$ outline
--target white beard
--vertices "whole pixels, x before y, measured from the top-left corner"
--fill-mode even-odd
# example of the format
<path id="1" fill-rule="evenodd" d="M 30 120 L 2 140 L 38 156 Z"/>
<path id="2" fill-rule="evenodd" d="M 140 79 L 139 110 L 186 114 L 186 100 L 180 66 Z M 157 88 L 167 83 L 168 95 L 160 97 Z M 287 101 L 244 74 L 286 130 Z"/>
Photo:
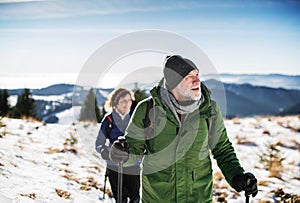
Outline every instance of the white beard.
<path id="1" fill-rule="evenodd" d="M 189 101 L 191 100 L 196 101 L 200 99 L 201 97 L 201 82 L 199 85 L 199 93 L 195 94 L 191 89 L 187 91 L 182 88 L 179 86 L 176 87 L 178 92 L 181 97 L 183 101 Z"/>

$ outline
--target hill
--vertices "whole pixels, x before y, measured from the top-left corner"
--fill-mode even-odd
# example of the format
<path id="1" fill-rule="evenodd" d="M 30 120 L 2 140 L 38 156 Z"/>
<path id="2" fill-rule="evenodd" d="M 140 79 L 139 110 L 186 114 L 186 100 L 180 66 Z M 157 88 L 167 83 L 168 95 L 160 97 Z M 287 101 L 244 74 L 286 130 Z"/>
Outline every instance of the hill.
<path id="1" fill-rule="evenodd" d="M 218 81 L 214 80 L 208 80 L 203 82 L 208 86 L 212 93 L 212 97 L 216 99 L 221 106 L 221 109 L 226 109 L 226 117 L 240 117 L 260 115 L 279 115 L 298 104 L 300 100 L 300 90 L 290 89 L 277 88 L 273 88 L 261 86 L 255 86 L 248 84 L 238 84 L 222 83 Z M 222 96 L 226 98 L 226 102 L 227 103 L 223 104 Z M 294 113 L 290 112 L 292 116 L 293 115 L 298 113 Z M 298 111 L 294 109 L 294 112 Z"/>

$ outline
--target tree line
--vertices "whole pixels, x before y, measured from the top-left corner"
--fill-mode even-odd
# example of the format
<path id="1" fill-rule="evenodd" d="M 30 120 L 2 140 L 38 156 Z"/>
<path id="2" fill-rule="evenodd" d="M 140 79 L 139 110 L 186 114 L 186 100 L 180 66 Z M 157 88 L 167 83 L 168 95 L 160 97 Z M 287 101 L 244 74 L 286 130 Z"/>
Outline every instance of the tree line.
<path id="1" fill-rule="evenodd" d="M 41 118 L 38 118 L 37 115 L 36 105 L 31 92 L 29 88 L 25 88 L 22 93 L 18 96 L 16 105 L 12 107 L 9 101 L 9 94 L 7 89 L 0 89 L 0 118 L 5 116 L 13 118 L 33 118 L 37 120 L 41 120 Z M 107 113 L 104 108 L 104 104 L 101 105 L 102 108 L 99 108 L 94 90 L 91 88 L 86 96 L 80 112 L 80 116 L 79 120 L 84 121 L 101 122 L 106 113 Z M 136 103 L 146 98 L 146 94 L 145 90 L 141 90 L 136 86 L 133 91 Z"/>
<path id="2" fill-rule="evenodd" d="M 36 111 L 35 102 L 30 91 L 30 89 L 26 88 L 25 88 L 22 93 L 18 96 L 16 105 L 12 107 L 9 102 L 9 94 L 7 90 L 8 89 L 1 89 L 0 92 L 0 115 L 1 117 L 6 116 L 13 118 L 24 118 L 22 117 L 30 118 L 28 117 L 33 118 L 38 120 Z"/>

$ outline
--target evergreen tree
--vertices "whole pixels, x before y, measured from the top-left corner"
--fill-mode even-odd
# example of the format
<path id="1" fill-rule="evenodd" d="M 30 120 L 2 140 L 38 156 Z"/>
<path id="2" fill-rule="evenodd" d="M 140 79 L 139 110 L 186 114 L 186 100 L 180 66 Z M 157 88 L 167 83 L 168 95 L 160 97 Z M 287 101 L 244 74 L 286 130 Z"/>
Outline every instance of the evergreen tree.
<path id="1" fill-rule="evenodd" d="M 135 83 L 135 87 L 133 91 L 135 100 L 136 102 L 140 102 L 141 101 L 147 97 L 146 92 L 146 90 L 142 90 L 138 87 L 137 83 Z"/>
<path id="2" fill-rule="evenodd" d="M 104 102 L 101 107 L 100 113 L 101 111 L 100 116 L 100 120 L 102 121 L 104 117 L 107 113 L 104 106 L 105 106 L 105 102 Z"/>
<path id="3" fill-rule="evenodd" d="M 24 116 L 26 117 L 30 117 L 37 118 L 36 113 L 35 102 L 29 89 L 27 88 L 25 88 L 21 94 L 18 97 L 16 105 L 13 109 L 12 112 L 12 117 L 16 118 L 20 118 Z"/>
<path id="4" fill-rule="evenodd" d="M 8 101 L 8 99 L 9 95 L 7 90 L 5 89 L 1 90 L 0 91 L 0 116 L 4 116 L 8 115 L 10 107 Z"/>
<path id="5" fill-rule="evenodd" d="M 100 110 L 98 106 L 95 94 L 93 90 L 94 89 L 90 89 L 86 97 L 83 105 L 80 112 L 80 121 L 85 121 L 100 122 L 101 120 Z"/>

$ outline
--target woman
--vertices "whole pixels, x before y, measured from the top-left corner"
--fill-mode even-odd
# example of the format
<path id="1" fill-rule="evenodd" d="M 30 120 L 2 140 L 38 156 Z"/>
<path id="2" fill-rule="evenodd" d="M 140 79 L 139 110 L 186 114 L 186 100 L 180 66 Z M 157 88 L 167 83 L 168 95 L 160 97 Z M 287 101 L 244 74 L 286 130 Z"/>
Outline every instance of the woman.
<path id="1" fill-rule="evenodd" d="M 115 200 L 119 199 L 118 198 L 118 166 L 113 162 L 109 158 L 109 152 L 111 144 L 120 136 L 124 136 L 125 130 L 128 124 L 134 108 L 135 104 L 133 101 L 133 97 L 132 93 L 128 90 L 124 88 L 118 88 L 111 93 L 108 98 L 105 105 L 106 108 L 110 108 L 112 112 L 104 117 L 98 135 L 96 142 L 96 150 L 100 153 L 102 158 L 107 161 L 107 168 L 108 176 L 112 190 Z M 139 194 L 140 184 L 140 160 L 133 165 L 123 168 L 122 202 L 127 203 L 127 198 L 130 198 L 130 203 L 134 203 L 139 202 L 140 198 Z"/>

